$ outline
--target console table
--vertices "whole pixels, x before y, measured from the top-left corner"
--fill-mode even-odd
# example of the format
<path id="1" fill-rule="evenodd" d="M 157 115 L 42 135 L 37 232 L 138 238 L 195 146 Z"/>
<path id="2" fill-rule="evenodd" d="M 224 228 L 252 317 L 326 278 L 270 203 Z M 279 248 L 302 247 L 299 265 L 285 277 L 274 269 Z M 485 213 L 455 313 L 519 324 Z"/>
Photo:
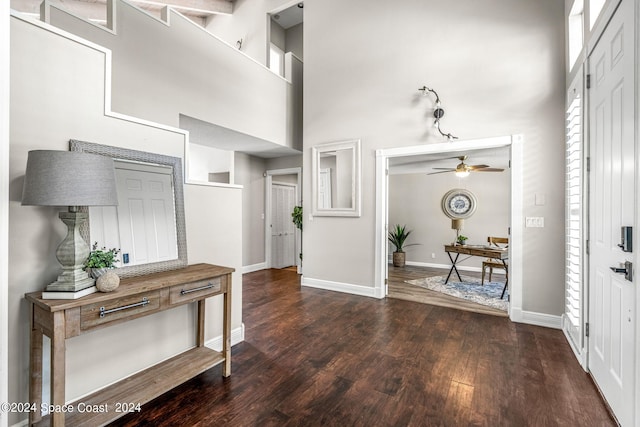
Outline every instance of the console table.
<path id="1" fill-rule="evenodd" d="M 222 363 L 222 375 L 226 377 L 231 374 L 230 324 L 231 320 L 231 275 L 233 268 L 204 264 L 195 264 L 182 269 L 123 279 L 115 291 L 107 293 L 96 293 L 74 300 L 42 300 L 40 291 L 24 295 L 31 304 L 30 370 L 29 400 L 34 410 L 29 413 L 29 425 L 51 425 L 56 426 L 73 425 L 103 425 L 136 409 L 132 404 L 143 404 L 212 367 Z M 197 303 L 196 344 L 193 348 L 70 404 L 65 401 L 65 340 L 98 329 L 177 307 L 189 303 Z M 205 313 L 205 299 L 216 295 L 223 295 L 223 346 L 222 353 L 204 347 Z M 51 338 L 51 406 L 56 409 L 49 415 L 43 418 L 40 410 L 42 401 L 42 364 L 43 334 Z M 94 411 L 78 411 L 87 408 Z"/>

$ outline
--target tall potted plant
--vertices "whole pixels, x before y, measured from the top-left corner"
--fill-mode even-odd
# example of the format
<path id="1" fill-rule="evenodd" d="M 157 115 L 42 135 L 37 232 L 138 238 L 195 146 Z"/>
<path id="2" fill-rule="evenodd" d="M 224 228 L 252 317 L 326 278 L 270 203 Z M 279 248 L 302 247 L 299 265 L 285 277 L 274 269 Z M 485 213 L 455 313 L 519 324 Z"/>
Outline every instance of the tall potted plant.
<path id="1" fill-rule="evenodd" d="M 406 245 L 405 242 L 412 230 L 407 230 L 405 225 L 401 226 L 398 224 L 396 224 L 393 229 L 388 235 L 388 240 L 394 245 L 395 249 L 393 253 L 393 265 L 396 267 L 404 267 L 406 260 L 406 255 L 404 251 L 404 247 L 408 246 L 417 245 L 413 244 Z"/>
<path id="2" fill-rule="evenodd" d="M 295 206 L 291 214 L 294 225 L 302 232 L 303 228 L 303 207 L 301 206 Z M 302 254 L 300 251 L 299 256 L 299 257 L 302 262 Z"/>

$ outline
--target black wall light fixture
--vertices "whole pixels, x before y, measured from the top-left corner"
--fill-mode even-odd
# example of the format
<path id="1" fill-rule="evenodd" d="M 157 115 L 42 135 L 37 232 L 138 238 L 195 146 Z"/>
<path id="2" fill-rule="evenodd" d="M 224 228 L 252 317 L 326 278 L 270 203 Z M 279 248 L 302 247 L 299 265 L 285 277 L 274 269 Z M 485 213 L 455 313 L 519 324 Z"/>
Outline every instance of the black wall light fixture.
<path id="1" fill-rule="evenodd" d="M 418 90 L 422 91 L 424 95 L 431 93 L 435 96 L 436 107 L 433 113 L 435 119 L 434 124 L 439 133 L 443 136 L 450 140 L 457 139 L 457 137 L 452 135 L 453 134 L 443 132 L 440 127 L 440 120 L 444 115 L 444 111 L 441 107 L 441 102 L 437 92 L 433 89 L 424 86 Z"/>

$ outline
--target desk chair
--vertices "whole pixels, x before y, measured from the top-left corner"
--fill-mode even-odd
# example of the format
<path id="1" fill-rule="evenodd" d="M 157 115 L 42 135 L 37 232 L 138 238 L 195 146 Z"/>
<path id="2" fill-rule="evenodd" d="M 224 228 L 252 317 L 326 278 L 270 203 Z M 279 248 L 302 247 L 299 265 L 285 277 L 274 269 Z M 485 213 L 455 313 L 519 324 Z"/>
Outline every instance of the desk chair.
<path id="1" fill-rule="evenodd" d="M 505 270 L 506 278 L 505 285 L 502 294 L 501 298 L 503 298 L 508 285 L 508 272 L 506 267 L 504 263 L 500 260 L 492 259 L 490 258 L 482 262 L 482 285 L 484 285 L 485 278 L 485 274 L 487 269 L 489 270 L 489 282 L 491 281 L 493 270 L 494 268 L 501 269 Z M 488 237 L 489 246 L 494 246 L 498 248 L 508 248 L 508 238 L 500 237 Z"/>

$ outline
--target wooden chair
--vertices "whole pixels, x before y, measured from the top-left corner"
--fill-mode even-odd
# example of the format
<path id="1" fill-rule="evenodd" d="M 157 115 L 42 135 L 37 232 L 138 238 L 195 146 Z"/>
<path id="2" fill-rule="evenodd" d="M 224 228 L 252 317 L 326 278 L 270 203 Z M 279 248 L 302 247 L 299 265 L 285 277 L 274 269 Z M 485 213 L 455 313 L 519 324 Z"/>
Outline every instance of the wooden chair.
<path id="1" fill-rule="evenodd" d="M 507 269 L 502 261 L 498 259 L 492 259 L 490 258 L 482 262 L 482 285 L 484 285 L 485 278 L 485 274 L 487 269 L 489 270 L 489 282 L 491 281 L 494 268 L 499 269 L 505 270 L 506 278 L 505 285 L 502 294 L 501 298 L 503 297 L 508 285 L 508 273 Z M 503 249 L 508 247 L 508 238 L 500 237 L 488 237 L 487 240 L 490 246 Z"/>

